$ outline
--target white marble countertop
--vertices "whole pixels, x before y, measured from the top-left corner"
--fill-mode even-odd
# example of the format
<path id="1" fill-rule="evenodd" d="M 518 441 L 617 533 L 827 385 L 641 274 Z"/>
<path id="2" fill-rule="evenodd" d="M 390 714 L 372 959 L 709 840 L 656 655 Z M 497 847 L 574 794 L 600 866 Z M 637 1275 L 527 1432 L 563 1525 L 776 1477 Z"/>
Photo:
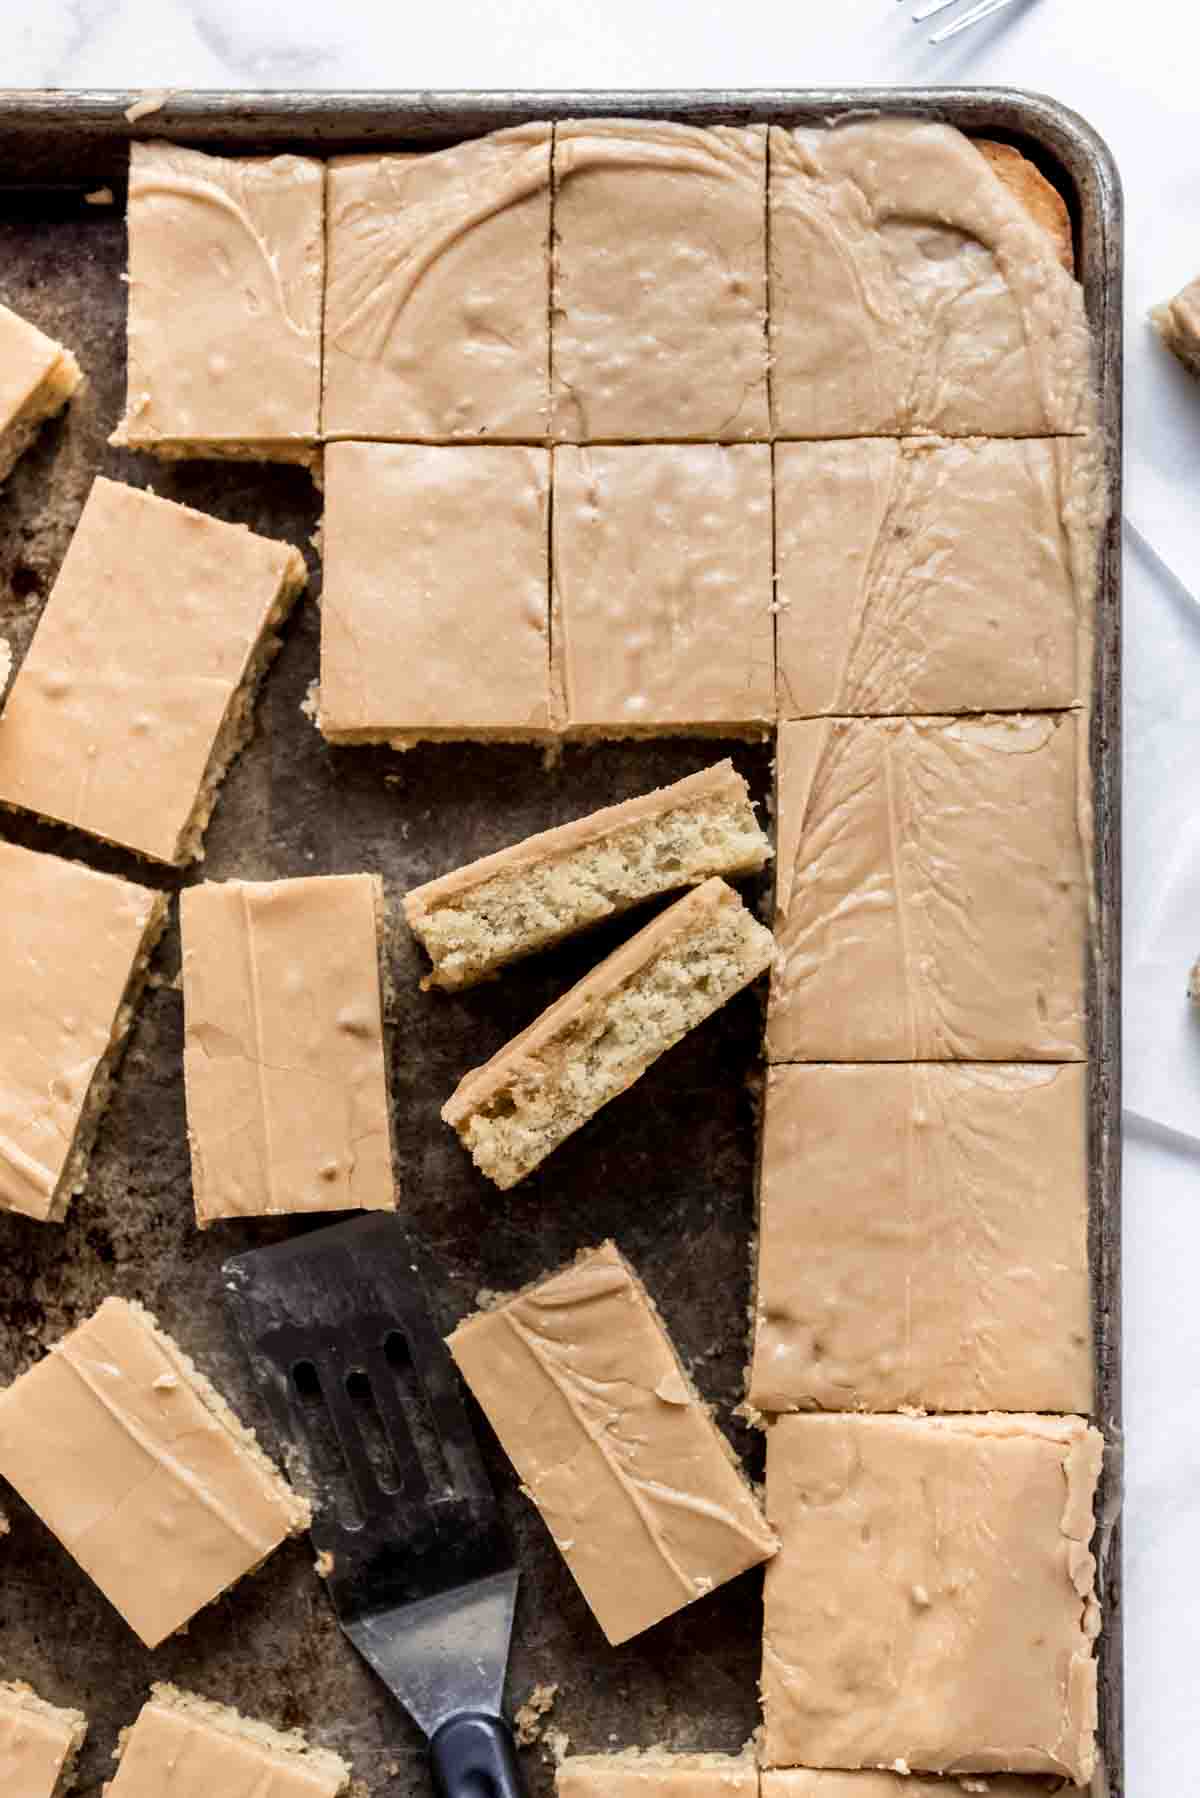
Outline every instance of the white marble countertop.
<path id="1" fill-rule="evenodd" d="M 1200 738 L 1200 569 L 1200 391 L 1161 350 L 1145 325 L 1146 309 L 1200 270 L 1200 157 L 1194 85 L 1200 22 L 1191 0 L 1029 0 L 938 51 L 893 0 L 605 0 L 603 7 L 539 0 L 451 0 L 420 8 L 379 0 L 134 0 L 8 0 L 3 80 L 7 86 L 286 87 L 736 87 L 888 82 L 1002 83 L 1043 90 L 1077 108 L 1110 141 L 1125 179 L 1128 245 L 1128 515 L 1139 530 L 1127 547 L 1126 909 L 1128 1072 L 1129 1123 L 1125 1164 L 1127 1489 L 1125 1527 L 1129 1798 L 1190 1792 L 1200 1764 L 1200 1442 L 1194 1381 L 1200 1369 L 1200 1141 L 1200 1056 L 1200 1027 L 1189 1028 L 1182 1002 L 1187 953 L 1200 954 L 1200 805 L 1195 771 Z"/>

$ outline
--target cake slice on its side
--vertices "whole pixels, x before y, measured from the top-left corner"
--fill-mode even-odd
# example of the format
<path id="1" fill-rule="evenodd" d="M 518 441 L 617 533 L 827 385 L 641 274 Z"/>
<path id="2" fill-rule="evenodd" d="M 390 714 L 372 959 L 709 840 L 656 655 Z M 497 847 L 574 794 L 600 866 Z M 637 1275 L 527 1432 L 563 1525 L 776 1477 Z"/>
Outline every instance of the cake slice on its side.
<path id="1" fill-rule="evenodd" d="M 468 987 L 508 964 L 647 899 L 714 876 L 758 873 L 770 855 L 768 842 L 755 817 L 746 783 L 727 759 L 671 785 L 539 834 L 411 890 L 404 900 L 405 917 L 435 965 L 423 985 L 451 989 Z"/>
<path id="2" fill-rule="evenodd" d="M 244 1717 L 235 1709 L 158 1682 L 133 1725 L 123 1732 L 115 1757 L 120 1768 L 105 1790 L 110 1798 L 199 1798 L 199 1794 L 252 1793 L 271 1798 L 338 1798 L 349 1786 L 352 1768 L 332 1751 L 311 1747 L 299 1731 L 282 1732 L 262 1722 Z"/>
<path id="3" fill-rule="evenodd" d="M 8 308 L 0 305 L 0 483 L 6 478 L 19 458 L 31 444 L 42 423 L 62 410 L 84 379 L 73 353 Z"/>
<path id="4" fill-rule="evenodd" d="M 288 1537 L 305 1531 L 311 1516 L 309 1504 L 294 1493 L 214 1387 L 139 1304 L 108 1297 L 95 1314 L 58 1343 L 44 1358 L 0 1394 L 0 1474 L 12 1484 L 149 1648 L 158 1645 L 262 1562 Z"/>
<path id="5" fill-rule="evenodd" d="M 1197 277 L 1172 299 L 1154 308 L 1151 313 L 1151 319 L 1163 342 L 1193 375 L 1200 377 L 1200 277 Z"/>
<path id="6" fill-rule="evenodd" d="M 581 1252 L 573 1263 L 463 1321 L 448 1339 L 451 1353 L 554 1539 L 610 1644 L 620 1644 L 773 1555 L 778 1545 L 733 1450 L 692 1383 L 643 1284 L 612 1242 Z"/>
<path id="7" fill-rule="evenodd" d="M 487 1063 L 466 1075 L 441 1112 L 484 1173 L 502 1189 L 515 1185 L 602 1106 L 634 1083 L 658 1057 L 771 965 L 775 941 L 724 881 L 714 877 L 679 899 L 589 973 Z"/>
<path id="8" fill-rule="evenodd" d="M 24 1682 L 0 1683 L 0 1788 L 7 1798 L 61 1798 L 70 1788 L 76 1760 L 88 1731 L 87 1718 L 79 1711 L 56 1707 L 42 1699 Z"/>

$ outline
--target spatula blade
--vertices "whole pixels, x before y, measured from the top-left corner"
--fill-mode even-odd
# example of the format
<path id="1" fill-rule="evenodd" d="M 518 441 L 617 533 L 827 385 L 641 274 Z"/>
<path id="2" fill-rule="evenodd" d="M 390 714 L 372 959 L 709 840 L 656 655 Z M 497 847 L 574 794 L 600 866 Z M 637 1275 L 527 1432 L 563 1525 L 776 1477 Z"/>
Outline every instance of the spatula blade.
<path id="1" fill-rule="evenodd" d="M 429 1313 L 417 1250 L 398 1218 L 375 1214 L 233 1258 L 223 1267 L 228 1303 L 283 1446 L 284 1461 L 314 1500 L 312 1536 L 342 1628 L 428 1736 L 450 1717 L 465 1711 L 500 1716 L 518 1580 L 465 1406 L 461 1381 Z"/>

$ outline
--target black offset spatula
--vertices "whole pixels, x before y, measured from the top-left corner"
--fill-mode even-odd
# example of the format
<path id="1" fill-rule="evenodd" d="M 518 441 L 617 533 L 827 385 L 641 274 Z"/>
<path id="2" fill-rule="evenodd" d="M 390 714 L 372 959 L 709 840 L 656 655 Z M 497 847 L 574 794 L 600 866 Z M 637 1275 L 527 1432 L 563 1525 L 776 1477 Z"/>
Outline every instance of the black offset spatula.
<path id="1" fill-rule="evenodd" d="M 501 1710 L 518 1580 L 465 1408 L 458 1373 L 431 1319 L 411 1239 L 394 1216 L 370 1216 L 231 1259 L 223 1267 L 228 1301 L 289 1459 L 296 1454 L 309 1474 L 315 1503 L 311 1532 L 342 1629 L 429 1739 L 434 1780 L 443 1798 L 522 1798 L 523 1788 L 510 1731 Z"/>

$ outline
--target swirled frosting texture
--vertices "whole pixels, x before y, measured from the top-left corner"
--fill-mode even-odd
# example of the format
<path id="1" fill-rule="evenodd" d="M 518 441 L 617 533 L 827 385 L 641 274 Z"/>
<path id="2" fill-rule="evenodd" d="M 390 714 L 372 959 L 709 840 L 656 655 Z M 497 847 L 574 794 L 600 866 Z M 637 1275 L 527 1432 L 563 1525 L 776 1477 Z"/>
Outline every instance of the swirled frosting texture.
<path id="1" fill-rule="evenodd" d="M 780 444 L 775 451 L 776 537 L 778 553 L 778 671 L 780 716 L 1005 711 L 1071 707 L 1088 692 L 1092 638 L 1096 472 L 1093 448 L 1086 438 L 1050 440 L 971 441 L 870 439 Z"/>
<path id="2" fill-rule="evenodd" d="M 1082 1061 L 1086 1052 L 1084 985 L 1087 916 L 1085 835 L 1078 791 L 1079 714 L 785 722 L 778 735 L 776 953 L 766 1044 L 771 1061 Z"/>
<path id="3" fill-rule="evenodd" d="M 1080 1065 L 927 1063 L 777 1066 L 768 1072 L 763 1133 L 751 1404 L 766 1413 L 801 1409 L 889 1411 L 905 1405 L 941 1410 L 1091 1411 L 1092 1379 L 1087 1234 L 1086 1069 Z"/>
<path id="4" fill-rule="evenodd" d="M 329 436 L 427 439 L 542 438 L 548 424 L 549 320 L 550 126 L 535 122 L 429 154 L 340 157 L 330 162 L 323 430 Z"/>
<path id="5" fill-rule="evenodd" d="M 553 433 L 562 440 L 744 439 L 767 436 L 765 233 L 765 128 L 761 126 L 701 128 L 669 122 L 612 120 L 563 121 L 555 132 Z"/>
<path id="6" fill-rule="evenodd" d="M 775 1542 L 716 1425 L 685 1379 L 665 1331 L 643 1289 L 612 1244 L 607 1244 L 494 1309 L 469 1318 L 450 1337 L 450 1349 L 611 1643 L 620 1643 L 774 1553 Z"/>
<path id="7" fill-rule="evenodd" d="M 769 1426 L 766 1506 L 783 1544 L 766 1575 L 763 1666 L 764 1762 L 772 1766 L 911 1768 L 915 1771 L 1049 1773 L 1086 1783 L 1093 1769 L 1097 1697 L 1093 1646 L 1099 1627 L 1090 1541 L 1103 1438 L 1080 1418 L 993 1414 L 973 1417 L 788 1416 Z"/>
<path id="8" fill-rule="evenodd" d="M 294 156 L 222 157 L 162 142 L 131 145 L 128 212 L 129 250 L 128 388 L 126 411 L 115 440 L 150 448 L 176 441 L 189 446 L 292 445 L 315 442 L 319 427 L 323 242 L 324 168 L 320 161 Z"/>
<path id="9" fill-rule="evenodd" d="M 1089 334 L 1080 287 L 1059 263 L 1053 241 L 959 130 L 923 120 L 867 119 L 825 128 L 770 129 L 770 297 L 773 423 L 781 437 L 824 438 L 933 432 L 954 436 L 1036 436 L 1080 432 L 1092 417 Z"/>

